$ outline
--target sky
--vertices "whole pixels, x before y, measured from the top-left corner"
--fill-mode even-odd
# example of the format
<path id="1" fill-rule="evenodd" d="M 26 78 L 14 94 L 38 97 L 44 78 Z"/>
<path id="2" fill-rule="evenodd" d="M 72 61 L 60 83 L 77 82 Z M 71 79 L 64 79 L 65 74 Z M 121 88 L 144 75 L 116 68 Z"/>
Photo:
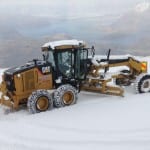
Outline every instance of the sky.
<path id="1" fill-rule="evenodd" d="M 18 44 L 20 44 L 19 48 L 20 50 L 20 46 L 23 52 L 28 46 L 30 50 L 34 50 L 35 46 L 40 47 L 39 42 L 35 42 L 34 40 L 40 38 L 40 41 L 48 41 L 43 38 L 48 38 L 51 40 L 70 38 L 80 39 L 90 43 L 96 47 L 101 50 L 111 48 L 117 50 L 119 52 L 123 49 L 130 49 L 129 46 L 135 49 L 145 49 L 149 52 L 149 31 L 149 21 L 147 21 L 148 17 L 139 18 L 138 15 L 135 17 L 131 11 L 131 13 L 128 11 L 135 9 L 138 4 L 144 2 L 150 1 L 150 0 L 0 0 L 0 17 L 1 21 L 0 26 L 0 45 L 3 52 L 11 49 L 18 50 Z M 135 28 L 136 25 L 136 33 L 130 32 Z M 11 40 L 15 40 L 11 43 L 7 43 L 8 39 Z M 29 39 L 31 45 L 27 44 Z M 16 53 L 14 53 L 14 58 L 16 57 Z M 17 41 L 19 36 L 20 42 Z M 138 25 L 138 21 L 142 21 Z M 21 61 L 24 57 L 20 57 Z M 9 66 L 9 62 L 7 62 L 8 67 Z M 131 20 L 132 24 L 129 24 Z"/>
<path id="2" fill-rule="evenodd" d="M 131 9 L 137 4 L 146 0 L 0 0 L 0 14 L 7 15 L 25 15 L 42 16 L 46 16 L 65 17 L 93 17 L 98 15 L 117 14 L 122 13 Z"/>

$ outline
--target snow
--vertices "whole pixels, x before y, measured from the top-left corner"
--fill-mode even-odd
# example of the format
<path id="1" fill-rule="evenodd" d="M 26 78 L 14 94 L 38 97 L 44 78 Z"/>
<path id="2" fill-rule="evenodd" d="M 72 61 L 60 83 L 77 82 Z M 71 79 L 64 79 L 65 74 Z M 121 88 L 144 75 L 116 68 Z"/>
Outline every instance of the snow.
<path id="1" fill-rule="evenodd" d="M 26 108 L 21 109 L 16 112 L 9 113 L 8 115 L 4 114 L 5 107 L 1 106 L 0 111 L 0 150 L 92 150 L 137 150 L 149 150 L 150 148 L 150 93 L 144 94 L 136 94 L 132 86 L 125 88 L 125 97 L 120 97 L 84 92 L 79 93 L 79 99 L 77 104 L 71 106 L 53 110 L 33 115 L 31 115 L 27 112 Z M 145 59 L 150 62 L 150 57 L 140 58 Z"/>
<path id="2" fill-rule="evenodd" d="M 84 45 L 84 42 L 83 41 L 73 40 L 60 40 L 62 41 L 57 41 L 45 43 L 42 47 L 52 47 L 50 48 L 55 49 L 55 47 L 63 45 L 72 45 L 76 46 L 82 44 Z"/>
<path id="3" fill-rule="evenodd" d="M 128 59 L 129 57 L 133 57 L 132 58 L 137 60 L 139 61 L 143 60 L 141 61 L 144 61 L 148 59 L 150 58 L 148 57 L 135 56 L 128 54 L 126 55 L 112 55 L 109 57 L 111 60 L 116 59 Z M 100 55 L 96 55 L 95 57 L 94 55 L 93 61 L 98 60 L 100 61 L 102 59 L 106 59 L 107 56 Z"/>
<path id="4" fill-rule="evenodd" d="M 145 0 L 144 2 L 138 3 L 135 8 L 135 11 L 139 13 L 141 13 L 146 11 L 150 8 L 150 4 L 147 0 L 147 3 Z"/>

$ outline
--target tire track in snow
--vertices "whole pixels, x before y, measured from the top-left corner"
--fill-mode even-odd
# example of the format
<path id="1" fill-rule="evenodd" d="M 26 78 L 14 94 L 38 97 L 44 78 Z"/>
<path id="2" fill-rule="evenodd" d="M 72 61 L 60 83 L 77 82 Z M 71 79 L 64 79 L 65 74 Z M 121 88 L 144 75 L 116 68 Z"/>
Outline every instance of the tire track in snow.
<path id="1" fill-rule="evenodd" d="M 99 136 L 99 134 L 93 141 L 93 137 L 88 138 L 87 136 L 88 133 L 85 132 L 85 129 L 83 134 L 80 129 L 80 133 L 81 134 L 77 133 L 78 134 L 77 138 L 76 135 L 73 139 L 68 137 L 66 140 L 62 139 L 59 139 L 60 129 L 61 131 L 60 127 L 59 130 L 55 131 L 54 134 L 50 134 L 51 138 L 49 140 L 48 135 L 47 135 L 39 137 L 27 137 L 23 135 L 12 135 L 7 137 L 7 139 L 4 140 L 4 136 L 2 134 L 2 138 L 0 135 L 0 139 L 2 143 L 1 145 L 3 145 L 7 144 L 9 146 L 16 144 L 15 145 L 14 147 L 18 149 L 22 145 L 23 146 L 26 148 L 30 148 L 34 149 L 38 148 L 39 149 L 47 149 L 54 145 L 54 146 L 58 144 L 59 146 L 63 145 L 67 146 L 68 145 L 72 146 L 75 145 L 87 146 L 88 145 L 117 145 L 128 146 L 126 145 L 133 146 L 150 146 L 150 138 L 146 138 L 146 140 L 142 135 L 140 139 L 137 139 L 133 136 L 131 139 L 131 135 L 138 131 L 140 133 L 144 131 L 144 134 L 147 130 L 147 129 L 143 129 L 131 131 L 133 130 L 127 131 L 132 133 L 125 136 L 126 131 L 121 131 L 118 138 L 116 138 L 116 131 L 111 130 L 111 134 L 114 136 L 108 137 L 108 135 L 110 131 L 98 131 L 99 133 L 103 133 L 103 136 Z M 90 135 L 91 137 L 91 133 L 94 134 L 97 133 L 96 129 L 95 131 L 94 129 L 94 133 L 93 132 L 93 130 L 90 131 Z M 54 139 L 54 141 L 52 137 L 56 134 L 57 134 L 57 139 Z M 49 130 L 53 130 L 54 128 L 53 128 L 49 127 Z M 43 128 L 43 126 L 40 128 L 41 130 L 46 127 L 44 126 Z M 82 139 L 80 139 L 80 136 L 85 137 Z M 12 140 L 8 141 L 8 137 Z M 14 140 L 13 139 L 12 141 L 13 137 L 17 137 Z M 77 131 L 70 131 L 75 133 Z M 38 146 L 38 143 L 40 143 L 40 146 Z M 36 128 L 39 129 L 39 127 Z M 57 129 L 59 128 L 55 127 Z M 86 133 L 86 135 L 82 135 L 85 134 Z M 67 131 L 62 131 L 65 132 Z M 148 130 L 150 132 L 149 129 Z"/>

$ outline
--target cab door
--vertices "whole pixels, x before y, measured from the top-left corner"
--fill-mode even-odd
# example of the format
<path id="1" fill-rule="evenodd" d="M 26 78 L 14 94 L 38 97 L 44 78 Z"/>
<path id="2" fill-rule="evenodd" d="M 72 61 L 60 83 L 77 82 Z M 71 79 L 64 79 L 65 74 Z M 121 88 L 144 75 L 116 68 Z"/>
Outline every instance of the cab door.
<path id="1" fill-rule="evenodd" d="M 58 77 L 66 78 L 67 79 L 74 78 L 74 69 L 75 71 L 74 66 L 74 50 L 63 50 L 65 51 L 60 51 L 55 54 L 56 62 L 57 71 Z"/>
<path id="2" fill-rule="evenodd" d="M 79 80 L 84 80 L 86 78 L 87 72 L 87 64 L 88 54 L 88 50 L 84 49 L 78 49 L 76 54 L 76 58 L 75 73 L 75 78 Z"/>

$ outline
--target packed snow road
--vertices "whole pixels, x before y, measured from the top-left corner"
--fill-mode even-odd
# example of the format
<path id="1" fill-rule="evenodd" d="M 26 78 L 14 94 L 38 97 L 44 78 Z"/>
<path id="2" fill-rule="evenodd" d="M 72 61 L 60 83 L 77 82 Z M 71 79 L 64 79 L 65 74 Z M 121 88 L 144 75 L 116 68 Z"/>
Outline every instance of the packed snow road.
<path id="1" fill-rule="evenodd" d="M 149 150 L 150 148 L 150 93 L 144 94 L 135 94 L 134 90 L 135 89 L 131 86 L 125 89 L 125 97 L 110 96 L 106 95 L 92 93 L 82 92 L 79 95 L 79 99 L 77 104 L 72 106 L 62 108 L 33 115 L 30 115 L 25 108 L 18 111 L 7 114 L 4 114 L 5 107 L 0 106 L 0 150 L 92 150 L 137 150 Z"/>
<path id="2" fill-rule="evenodd" d="M 119 149 L 137 150 L 150 149 L 150 119 L 149 121 L 150 113 L 150 94 L 133 95 L 131 86 L 130 89 L 126 89 L 126 93 L 125 97 L 107 96 L 102 95 L 98 94 L 88 93 L 83 93 L 83 92 L 79 95 L 79 99 L 78 104 L 68 107 L 58 109 L 33 115 L 30 115 L 26 110 L 26 109 L 6 115 L 4 114 L 3 109 L 1 109 L 0 116 L 0 126 L 1 130 L 0 137 L 0 150 L 24 150 L 28 149 L 37 150 L 47 150 L 51 149 L 54 150 L 87 149 L 102 149 L 106 150 L 113 149 Z"/>

